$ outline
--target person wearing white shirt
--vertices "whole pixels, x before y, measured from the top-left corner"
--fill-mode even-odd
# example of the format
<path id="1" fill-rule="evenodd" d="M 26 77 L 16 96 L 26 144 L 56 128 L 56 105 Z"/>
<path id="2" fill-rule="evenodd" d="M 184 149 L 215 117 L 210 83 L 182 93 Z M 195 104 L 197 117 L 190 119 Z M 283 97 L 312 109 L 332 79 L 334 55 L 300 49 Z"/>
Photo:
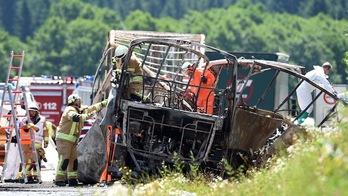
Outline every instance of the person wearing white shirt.
<path id="1" fill-rule="evenodd" d="M 332 69 L 332 65 L 328 62 L 324 62 L 321 66 L 314 66 L 313 65 L 314 69 L 306 73 L 305 76 L 307 78 L 321 86 L 331 93 L 337 96 L 335 91 L 330 83 L 327 79 L 331 69 Z M 298 103 L 301 110 L 302 112 L 312 101 L 312 93 L 315 88 L 314 86 L 305 81 L 301 83 L 301 84 L 296 91 Z M 308 116 L 313 110 L 313 104 L 297 119 L 298 125 L 301 125 Z"/>
<path id="2" fill-rule="evenodd" d="M 8 134 L 8 142 L 10 142 L 9 147 L 9 149 L 6 148 L 7 144 L 5 146 L 7 153 L 6 168 L 4 172 L 4 182 L 14 182 L 18 181 L 17 176 L 19 172 L 20 164 L 20 157 L 19 153 L 17 140 L 16 136 L 16 132 L 13 127 L 12 132 L 11 130 L 7 130 Z M 7 120 L 7 125 L 5 126 L 9 126 L 11 124 L 10 119 Z M 20 125 L 20 121 L 16 120 L 18 128 Z M 8 114 L 11 114 L 11 111 L 9 111 Z"/>

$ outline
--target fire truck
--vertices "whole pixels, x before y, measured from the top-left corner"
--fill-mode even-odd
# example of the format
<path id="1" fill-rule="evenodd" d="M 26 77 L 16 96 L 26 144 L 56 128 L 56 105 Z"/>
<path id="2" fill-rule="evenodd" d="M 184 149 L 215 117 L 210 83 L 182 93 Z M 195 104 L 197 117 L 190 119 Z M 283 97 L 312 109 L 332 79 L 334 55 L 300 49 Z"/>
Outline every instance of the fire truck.
<path id="1" fill-rule="evenodd" d="M 73 77 L 63 77 L 55 76 L 51 77 L 45 76 L 39 77 L 21 77 L 21 85 L 28 86 L 37 103 L 40 114 L 46 117 L 46 119 L 52 122 L 53 124 L 58 125 L 61 116 L 67 103 L 67 97 L 74 91 L 76 84 L 76 79 Z"/>
<path id="2" fill-rule="evenodd" d="M 56 125 L 58 125 L 61 116 L 67 104 L 67 98 L 70 94 L 74 93 L 79 95 L 83 100 L 83 104 L 87 105 L 91 104 L 91 98 L 93 78 L 89 76 L 77 77 L 48 76 L 42 76 L 40 77 L 22 77 L 21 80 L 20 85 L 29 87 L 31 94 L 34 96 L 37 103 L 40 114 L 46 117 L 46 119 L 50 121 Z"/>

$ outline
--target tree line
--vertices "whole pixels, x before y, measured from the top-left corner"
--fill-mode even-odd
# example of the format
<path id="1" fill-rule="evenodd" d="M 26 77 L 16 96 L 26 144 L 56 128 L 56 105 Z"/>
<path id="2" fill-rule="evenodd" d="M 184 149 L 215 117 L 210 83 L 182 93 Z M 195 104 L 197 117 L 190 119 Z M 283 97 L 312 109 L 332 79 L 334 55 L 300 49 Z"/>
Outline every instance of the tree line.
<path id="1" fill-rule="evenodd" d="M 136 10 L 141 10 L 145 12 L 149 12 L 155 18 L 169 17 L 177 19 L 181 19 L 192 10 L 199 11 L 204 11 L 215 8 L 222 8 L 226 9 L 242 0 L 201 0 L 197 1 L 191 0 L 177 0 L 173 1 L 161 0 L 144 1 L 138 0 L 129 0 L 125 2 L 122 0 L 80 0 L 83 2 L 92 4 L 102 8 L 108 8 L 117 13 L 124 19 L 132 12 Z M 43 22 L 49 17 L 49 11 L 53 3 L 59 2 L 59 0 L 15 0 L 2 0 L 0 8 L 0 26 L 11 34 L 19 37 L 24 42 L 27 36 L 32 36 L 36 29 L 40 27 Z M 255 5 L 261 2 L 265 7 L 265 11 L 275 14 L 280 13 L 287 13 L 306 18 L 312 17 L 322 13 L 336 20 L 347 19 L 347 13 L 348 1 L 340 0 L 322 0 L 318 2 L 317 0 L 295 0 L 287 1 L 265 0 L 243 0 L 245 7 Z"/>
<path id="2" fill-rule="evenodd" d="M 334 0 L 337 4 L 324 0 L 319 3 L 314 4 L 314 0 L 282 2 L 267 0 L 258 1 L 250 0 L 234 0 L 226 1 L 218 0 L 186 1 L 166 1 L 162 0 L 152 1 L 146 1 L 134 0 L 130 1 L 108 0 L 84 0 L 33 0 L 29 1 L 21 0 L 16 1 L 4 0 L 0 9 L 1 22 L 0 37 L 0 65 L 3 71 L 8 65 L 8 55 L 12 49 L 17 53 L 26 52 L 25 66 L 23 72 L 24 76 L 38 76 L 42 74 L 72 75 L 77 76 L 94 74 L 96 68 L 105 46 L 107 32 L 112 29 L 139 30 L 186 33 L 201 33 L 206 35 L 206 43 L 215 47 L 234 52 L 282 52 L 290 55 L 291 63 L 304 66 L 312 70 L 312 65 L 330 61 L 335 67 L 330 78 L 334 83 L 347 83 L 347 76 L 345 62 L 343 61 L 348 41 L 344 31 L 348 26 L 348 22 L 343 13 L 347 2 Z M 6 73 L 1 71 L 0 77 L 3 82 Z"/>

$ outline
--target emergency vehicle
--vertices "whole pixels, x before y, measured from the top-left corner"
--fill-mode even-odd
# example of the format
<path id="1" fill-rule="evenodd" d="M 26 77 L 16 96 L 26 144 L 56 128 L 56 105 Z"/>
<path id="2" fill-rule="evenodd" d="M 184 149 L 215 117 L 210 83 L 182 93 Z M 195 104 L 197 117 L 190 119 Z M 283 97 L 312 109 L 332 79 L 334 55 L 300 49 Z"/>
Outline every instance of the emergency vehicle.
<path id="1" fill-rule="evenodd" d="M 93 77 L 89 76 L 79 77 L 71 77 L 51 76 L 53 77 L 45 76 L 40 77 L 22 77 L 20 85 L 27 86 L 31 93 L 29 94 L 36 98 L 35 99 L 39 110 L 41 115 L 46 117 L 47 120 L 58 126 L 62 114 L 67 104 L 67 98 L 70 94 L 74 93 L 79 95 L 83 100 L 83 105 L 91 105 L 91 100 Z M 85 126 L 83 127 L 83 131 L 80 139 L 82 139 L 89 129 L 91 125 L 92 121 L 90 120 L 85 122 Z"/>
<path id="2" fill-rule="evenodd" d="M 34 96 L 38 106 L 41 115 L 45 116 L 47 120 L 51 121 L 53 124 L 58 125 L 62 113 L 67 103 L 67 97 L 72 93 L 75 88 L 76 83 L 76 79 L 73 77 L 66 77 L 54 76 L 50 77 L 46 76 L 39 77 L 21 77 L 21 85 L 26 86 L 30 89 L 31 94 Z"/>

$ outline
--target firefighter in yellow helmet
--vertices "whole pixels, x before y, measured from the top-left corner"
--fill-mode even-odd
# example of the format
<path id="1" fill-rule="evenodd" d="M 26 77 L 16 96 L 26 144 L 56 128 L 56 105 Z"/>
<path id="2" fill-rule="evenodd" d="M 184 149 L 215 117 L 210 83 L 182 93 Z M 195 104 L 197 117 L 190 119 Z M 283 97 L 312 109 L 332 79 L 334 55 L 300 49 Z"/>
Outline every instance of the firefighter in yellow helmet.
<path id="1" fill-rule="evenodd" d="M 128 78 L 125 80 L 129 83 L 124 85 L 126 85 L 126 99 L 129 99 L 137 101 L 142 101 L 142 93 L 143 81 L 142 74 L 143 76 L 143 71 L 140 65 L 140 61 L 138 59 L 135 55 L 136 54 L 132 54 L 127 69 L 127 74 Z M 120 72 L 122 70 L 126 55 L 128 53 L 128 49 L 126 46 L 120 45 L 116 47 L 114 59 L 116 70 L 116 71 Z"/>
<path id="2" fill-rule="evenodd" d="M 56 173 L 55 185 L 60 186 L 65 186 L 65 175 L 67 169 L 67 174 L 69 186 L 78 186 L 77 175 L 78 164 L 77 155 L 77 146 L 81 132 L 85 120 L 90 118 L 97 112 L 107 105 L 108 101 L 106 100 L 85 108 L 81 108 L 81 104 L 82 100 L 77 94 L 71 94 L 68 98 L 68 105 L 65 109 L 61 117 L 57 131 L 56 136 L 56 142 L 58 154 L 58 159 L 59 157 Z"/>

